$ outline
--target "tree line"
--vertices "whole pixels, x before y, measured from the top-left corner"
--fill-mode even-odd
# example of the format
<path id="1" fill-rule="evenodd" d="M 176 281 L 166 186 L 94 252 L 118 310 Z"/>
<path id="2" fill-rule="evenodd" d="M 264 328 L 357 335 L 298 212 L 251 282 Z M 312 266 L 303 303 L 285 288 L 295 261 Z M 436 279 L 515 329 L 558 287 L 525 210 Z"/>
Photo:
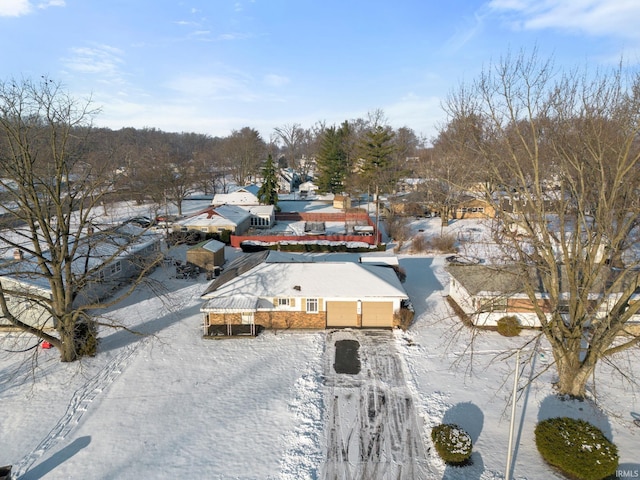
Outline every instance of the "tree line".
<path id="1" fill-rule="evenodd" d="M 93 129 L 90 122 L 96 113 L 89 104 L 70 97 L 53 81 L 0 82 L 0 199 L 11 221 L 0 236 L 5 248 L 23 248 L 34 260 L 35 274 L 46 280 L 55 294 L 45 298 L 28 292 L 56 321 L 57 335 L 25 325 L 12 315 L 7 298 L 16 294 L 0 282 L 0 306 L 3 316 L 25 331 L 53 342 L 67 362 L 82 356 L 78 346 L 87 330 L 77 326 L 91 323 L 94 314 L 74 304 L 75 286 L 90 281 L 96 270 L 79 271 L 70 266 L 82 256 L 77 246 L 95 219 L 98 206 L 117 197 L 179 205 L 188 193 L 226 191 L 230 181 L 242 185 L 269 171 L 269 192 L 273 192 L 272 176 L 276 165 L 305 172 L 315 159 L 315 180 L 322 191 L 355 194 L 393 191 L 399 176 L 420 176 L 423 199 L 438 202 L 445 210 L 454 206 L 459 195 L 472 191 L 497 207 L 494 240 L 503 252 L 503 261 L 519 268 L 533 310 L 542 325 L 540 332 L 552 349 L 560 393 L 582 397 L 599 361 L 611 361 L 640 343 L 639 333 L 627 327 L 640 308 L 640 258 L 637 254 L 640 208 L 640 74 L 622 67 L 598 73 L 556 71 L 550 61 L 523 55 L 506 57 L 490 66 L 475 80 L 455 88 L 442 104 L 447 117 L 429 146 L 409 128 L 391 129 L 380 110 L 363 119 L 347 120 L 336 126 L 320 122 L 307 130 L 296 124 L 277 127 L 268 142 L 248 126 L 222 138 L 190 133 L 167 133 L 152 129 Z M 140 278 L 154 265 L 142 265 Z M 504 199 L 515 208 L 502 209 Z"/>

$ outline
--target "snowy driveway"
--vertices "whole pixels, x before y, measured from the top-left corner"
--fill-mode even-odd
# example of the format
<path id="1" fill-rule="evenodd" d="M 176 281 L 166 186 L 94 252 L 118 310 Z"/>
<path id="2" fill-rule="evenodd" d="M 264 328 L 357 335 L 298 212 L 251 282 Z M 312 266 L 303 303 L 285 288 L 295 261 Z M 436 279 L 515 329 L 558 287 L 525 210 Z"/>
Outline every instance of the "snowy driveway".
<path id="1" fill-rule="evenodd" d="M 321 477 L 327 480 L 384 479 L 403 479 L 410 480 L 430 478 L 427 453 L 422 436 L 423 427 L 418 417 L 412 397 L 406 384 L 391 331 L 360 331 L 342 330 L 328 333 L 324 362 L 326 419 L 325 427 L 327 444 Z M 339 340 L 355 340 L 359 342 L 360 373 L 353 375 L 336 373 L 334 368 L 335 354 L 335 343 Z"/>

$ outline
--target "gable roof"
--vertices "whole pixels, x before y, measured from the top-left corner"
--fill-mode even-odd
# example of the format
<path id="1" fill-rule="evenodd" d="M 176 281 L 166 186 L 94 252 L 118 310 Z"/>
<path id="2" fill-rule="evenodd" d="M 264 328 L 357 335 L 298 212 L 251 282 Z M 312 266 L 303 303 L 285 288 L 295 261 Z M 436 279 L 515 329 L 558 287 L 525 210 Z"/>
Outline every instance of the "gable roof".
<path id="1" fill-rule="evenodd" d="M 238 311 L 248 308 L 259 308 L 263 299 L 279 297 L 286 298 L 338 298 L 367 300 L 383 298 L 393 298 L 404 299 L 409 298 L 392 267 L 349 262 L 293 263 L 259 263 L 259 265 L 241 274 L 215 290 L 205 292 L 201 297 L 208 300 L 202 307 L 203 311 L 220 309 Z"/>
<path id="2" fill-rule="evenodd" d="M 190 250 L 203 249 L 214 253 L 224 249 L 225 245 L 224 243 L 214 239 L 206 240 L 188 249 Z"/>
<path id="3" fill-rule="evenodd" d="M 260 203 L 258 196 L 259 188 L 257 185 L 254 184 L 240 187 L 229 193 L 222 193 L 214 195 L 211 204 L 214 205 L 259 205 Z"/>
<path id="4" fill-rule="evenodd" d="M 236 205 L 221 205 L 217 207 L 210 207 L 194 215 L 176 223 L 183 226 L 203 227 L 204 226 L 223 226 L 233 225 L 237 226 L 250 217 L 250 213 L 246 210 Z"/>
<path id="5" fill-rule="evenodd" d="M 497 296 L 525 296 L 524 276 L 520 267 L 516 265 L 448 265 L 447 270 L 451 276 L 472 295 Z M 589 295 L 593 298 L 601 296 L 607 289 L 607 270 L 605 269 L 595 282 Z M 539 284 L 535 295 L 539 298 L 546 298 L 547 294 L 535 268 L 531 267 L 528 273 L 533 282 Z M 560 291 L 564 295 L 568 294 L 569 282 L 567 278 L 567 269 L 562 265 L 559 272 L 561 279 Z M 625 277 L 623 285 L 635 280 L 639 272 L 629 271 L 617 272 Z M 617 293 L 609 289 L 608 294 Z M 613 270 L 610 274 L 617 275 Z"/>
<path id="6" fill-rule="evenodd" d="M 394 270 L 387 265 L 373 264 L 363 264 L 356 261 L 315 261 L 286 254 L 287 260 L 283 257 L 268 259 L 273 252 L 263 251 L 241 256 L 232 262 L 218 279 L 214 280 L 201 297 L 208 300 L 201 310 L 217 310 L 238 311 L 259 308 L 261 299 L 278 297 L 291 298 L 357 298 L 363 300 L 383 298 L 395 298 L 404 299 L 409 298 Z"/>

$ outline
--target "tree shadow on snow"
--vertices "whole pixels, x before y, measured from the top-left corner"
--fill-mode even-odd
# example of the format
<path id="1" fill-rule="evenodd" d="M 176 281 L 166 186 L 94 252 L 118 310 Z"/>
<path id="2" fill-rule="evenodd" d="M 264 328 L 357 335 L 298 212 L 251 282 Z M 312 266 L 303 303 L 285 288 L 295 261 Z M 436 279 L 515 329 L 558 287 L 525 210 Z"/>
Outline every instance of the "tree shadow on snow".
<path id="1" fill-rule="evenodd" d="M 99 352 L 104 352 L 120 348 L 136 342 L 142 338 L 147 336 L 156 334 L 185 318 L 197 315 L 201 305 L 195 304 L 188 308 L 177 311 L 170 311 L 164 315 L 131 327 L 127 330 L 123 329 L 119 329 L 109 335 L 100 338 L 100 343 L 98 348 Z"/>
<path id="2" fill-rule="evenodd" d="M 552 418 L 559 417 L 568 417 L 574 419 L 583 420 L 593 425 L 602 431 L 606 438 L 612 441 L 613 437 L 611 424 L 606 414 L 591 401 L 574 399 L 557 395 L 548 395 L 542 402 L 538 414 L 538 422 Z"/>
<path id="3" fill-rule="evenodd" d="M 475 446 L 483 428 L 484 419 L 484 415 L 481 408 L 470 402 L 456 404 L 447 410 L 443 417 L 442 423 L 455 424 L 465 430 L 471 438 L 473 445 Z M 469 464 L 464 466 L 455 466 L 447 465 L 443 475 L 443 480 L 455 480 L 460 479 L 469 480 L 480 479 L 485 469 L 481 453 L 477 451 L 473 451 Z"/>
<path id="4" fill-rule="evenodd" d="M 34 480 L 42 478 L 45 475 L 49 473 L 89 445 L 91 441 L 91 436 L 84 436 L 75 440 L 70 444 L 63 448 L 52 456 L 24 474 L 20 476 L 20 480 Z"/>

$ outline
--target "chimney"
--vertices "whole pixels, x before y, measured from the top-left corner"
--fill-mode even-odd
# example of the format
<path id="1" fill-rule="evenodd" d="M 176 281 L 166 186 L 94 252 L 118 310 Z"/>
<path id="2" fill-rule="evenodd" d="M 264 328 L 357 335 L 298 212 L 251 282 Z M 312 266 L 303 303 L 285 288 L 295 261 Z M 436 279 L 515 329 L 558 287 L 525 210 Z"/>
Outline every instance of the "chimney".
<path id="1" fill-rule="evenodd" d="M 23 260 L 24 256 L 23 251 L 17 248 L 16 248 L 13 253 L 13 256 L 15 260 Z"/>

